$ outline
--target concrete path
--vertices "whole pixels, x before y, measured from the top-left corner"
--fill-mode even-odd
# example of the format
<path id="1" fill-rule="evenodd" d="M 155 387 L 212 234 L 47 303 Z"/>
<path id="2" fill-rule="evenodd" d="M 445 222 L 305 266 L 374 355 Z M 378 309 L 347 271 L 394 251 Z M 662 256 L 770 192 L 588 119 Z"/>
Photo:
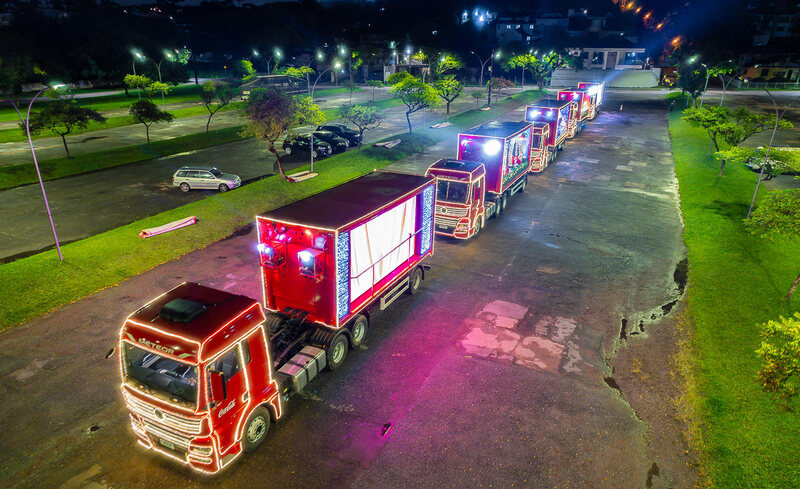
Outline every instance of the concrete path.
<path id="1" fill-rule="evenodd" d="M 503 215 L 491 221 L 477 238 L 465 242 L 439 239 L 421 295 L 400 297 L 387 311 L 373 313 L 369 336 L 363 349 L 351 352 L 342 370 L 321 375 L 304 394 L 292 400 L 284 419 L 273 428 L 266 444 L 214 478 L 197 476 L 175 463 L 142 450 L 135 442 L 120 395 L 117 362 L 102 357 L 118 338 L 118 329 L 125 316 L 154 296 L 187 279 L 261 299 L 253 232 L 211 245 L 0 335 L 0 389 L 5 403 L 0 415 L 0 485 L 11 487 L 130 488 L 190 487 L 375 488 L 418 487 L 590 487 L 598 489 L 692 487 L 685 464 L 664 463 L 659 453 L 666 450 L 680 454 L 683 450 L 677 429 L 669 439 L 654 438 L 617 388 L 608 363 L 621 343 L 621 319 L 628 319 L 627 337 L 657 326 L 657 320 L 637 321 L 680 295 L 672 273 L 683 255 L 676 183 L 667 135 L 665 104 L 646 95 L 635 98 L 610 96 L 608 107 L 624 102 L 624 112 L 606 110 L 580 134 L 542 175 L 530 176 L 528 190 L 512 199 Z M 399 163 L 398 168 L 424 168 L 427 157 Z"/>

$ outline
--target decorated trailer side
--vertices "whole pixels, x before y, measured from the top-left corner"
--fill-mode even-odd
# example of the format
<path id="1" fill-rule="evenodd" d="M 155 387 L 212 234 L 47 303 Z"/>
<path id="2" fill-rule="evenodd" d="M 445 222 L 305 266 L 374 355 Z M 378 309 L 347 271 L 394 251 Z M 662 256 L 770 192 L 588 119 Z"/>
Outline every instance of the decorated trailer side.
<path id="1" fill-rule="evenodd" d="M 576 115 L 575 119 L 576 125 L 576 132 L 580 132 L 585 126 L 587 120 L 593 118 L 594 104 L 593 106 L 592 97 L 587 90 L 570 88 L 558 90 L 558 100 L 575 102 L 574 110 L 576 111 Z"/>
<path id="2" fill-rule="evenodd" d="M 591 119 L 595 117 L 599 111 L 599 107 L 603 104 L 604 92 L 605 87 L 604 82 L 579 82 L 578 87 L 580 89 L 585 89 L 592 98 L 594 108 Z"/>
<path id="3" fill-rule="evenodd" d="M 486 219 L 497 216 L 505 210 L 509 198 L 525 189 L 530 168 L 532 128 L 531 124 L 523 122 L 502 122 L 494 121 L 477 127 L 458 135 L 458 160 L 447 159 L 439 160 L 428 168 L 426 175 L 437 177 L 437 201 L 435 217 L 436 233 L 465 240 L 475 235 L 484 227 Z"/>
<path id="4" fill-rule="evenodd" d="M 348 349 L 361 346 L 368 331 L 371 309 L 387 307 L 405 292 L 416 294 L 424 277 L 422 261 L 433 253 L 435 180 L 425 177 L 387 173 L 373 173 L 257 217 L 258 249 L 267 313 L 255 299 L 187 282 L 156 298 L 129 316 L 121 328 L 117 350 L 122 380 L 122 392 L 139 445 L 205 473 L 217 473 L 245 452 L 253 450 L 265 440 L 271 425 L 281 419 L 289 396 L 300 391 L 325 368 L 333 370 L 344 364 Z"/>
<path id="5" fill-rule="evenodd" d="M 549 134 L 547 140 L 547 145 L 552 153 L 550 160 L 552 161 L 559 150 L 563 149 L 565 140 L 566 140 L 572 112 L 571 107 L 571 102 L 566 101 L 548 100 L 540 100 L 534 104 L 528 105 L 526 109 L 525 121 L 530 123 L 537 122 L 546 122 L 549 126 Z"/>

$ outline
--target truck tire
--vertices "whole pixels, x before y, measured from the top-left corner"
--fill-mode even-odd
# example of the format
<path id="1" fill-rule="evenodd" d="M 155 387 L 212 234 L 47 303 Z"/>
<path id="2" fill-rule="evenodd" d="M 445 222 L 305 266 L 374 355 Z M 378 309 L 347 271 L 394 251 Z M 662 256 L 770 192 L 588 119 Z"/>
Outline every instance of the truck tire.
<path id="1" fill-rule="evenodd" d="M 348 345 L 348 340 L 344 333 L 340 333 L 334 338 L 325 350 L 326 354 L 327 366 L 329 370 L 336 370 L 344 364 L 347 355 Z"/>
<path id="2" fill-rule="evenodd" d="M 251 413 L 246 422 L 242 436 L 242 447 L 245 452 L 250 452 L 255 450 L 265 440 L 270 427 L 271 419 L 269 411 L 264 406 L 259 406 Z"/>
<path id="3" fill-rule="evenodd" d="M 474 232 L 472 236 L 472 238 L 474 238 L 478 235 L 482 228 L 482 218 L 478 217 L 475 224 L 474 228 Z"/>
<path id="4" fill-rule="evenodd" d="M 423 278 L 423 273 L 420 267 L 416 267 L 409 277 L 409 284 L 408 293 L 415 296 L 419 292 Z"/>
<path id="5" fill-rule="evenodd" d="M 351 333 L 350 338 L 350 344 L 353 349 L 360 347 L 366 337 L 368 329 L 368 319 L 362 314 L 358 314 L 350 325 L 349 329 Z"/>
<path id="6" fill-rule="evenodd" d="M 499 206 L 498 211 L 499 209 L 498 214 L 502 213 L 506 208 L 507 206 L 507 197 L 505 194 L 500 197 L 498 204 Z"/>

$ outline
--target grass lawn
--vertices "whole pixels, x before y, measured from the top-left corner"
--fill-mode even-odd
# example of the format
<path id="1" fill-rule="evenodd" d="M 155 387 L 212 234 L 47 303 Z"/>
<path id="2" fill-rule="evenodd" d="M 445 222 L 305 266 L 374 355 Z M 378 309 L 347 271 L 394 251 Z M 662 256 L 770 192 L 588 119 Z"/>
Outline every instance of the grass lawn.
<path id="1" fill-rule="evenodd" d="M 718 163 L 708 152 L 709 141 L 704 131 L 690 127 L 680 119 L 680 111 L 670 113 L 670 133 L 680 187 L 681 205 L 685 226 L 684 237 L 689 255 L 688 314 L 695 328 L 691 346 L 694 360 L 692 397 L 688 399 L 699 419 L 691 431 L 699 433 L 694 442 L 704 455 L 703 474 L 714 488 L 800 488 L 800 401 L 793 401 L 794 412 L 785 410 L 767 396 L 755 380 L 760 364 L 755 352 L 760 342 L 759 325 L 780 315 L 789 316 L 800 309 L 800 293 L 788 303 L 784 297 L 800 269 L 800 241 L 782 238 L 771 241 L 746 233 L 743 223 L 758 176 L 742 166 L 729 165 L 721 179 L 717 179 Z"/>
<path id="2" fill-rule="evenodd" d="M 270 177 L 235 190 L 182 206 L 87 239 L 68 244 L 62 248 L 65 260 L 61 264 L 54 249 L 9 263 L 0 265 L 0 301 L 4 305 L 0 310 L 0 330 L 15 325 L 110 286 L 195 250 L 205 247 L 229 235 L 238 227 L 251 223 L 255 214 L 270 210 L 345 182 L 415 153 L 453 134 L 453 130 L 420 129 L 414 133 L 391 136 L 387 140 L 400 137 L 403 141 L 393 149 L 366 147 L 359 153 L 351 151 L 318 162 L 314 167 L 320 176 L 297 184 L 288 183 L 277 177 Z M 496 103 L 492 110 L 484 112 L 473 110 L 450 117 L 454 130 L 465 129 L 543 96 L 543 92 L 529 91 Z M 169 222 L 192 214 L 199 218 L 199 224 L 147 240 L 136 237 L 140 230 Z"/>

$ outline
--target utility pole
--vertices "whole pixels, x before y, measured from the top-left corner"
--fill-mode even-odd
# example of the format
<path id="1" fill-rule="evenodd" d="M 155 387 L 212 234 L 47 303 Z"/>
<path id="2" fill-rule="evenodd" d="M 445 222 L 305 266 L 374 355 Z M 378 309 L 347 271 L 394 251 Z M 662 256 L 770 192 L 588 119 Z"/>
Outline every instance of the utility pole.
<path id="1" fill-rule="evenodd" d="M 491 53 L 491 59 L 489 69 L 489 80 L 488 89 L 487 94 L 488 92 L 488 97 L 487 106 L 491 108 L 492 89 L 493 67 L 493 62 L 495 55 L 495 50 L 493 49 Z"/>

